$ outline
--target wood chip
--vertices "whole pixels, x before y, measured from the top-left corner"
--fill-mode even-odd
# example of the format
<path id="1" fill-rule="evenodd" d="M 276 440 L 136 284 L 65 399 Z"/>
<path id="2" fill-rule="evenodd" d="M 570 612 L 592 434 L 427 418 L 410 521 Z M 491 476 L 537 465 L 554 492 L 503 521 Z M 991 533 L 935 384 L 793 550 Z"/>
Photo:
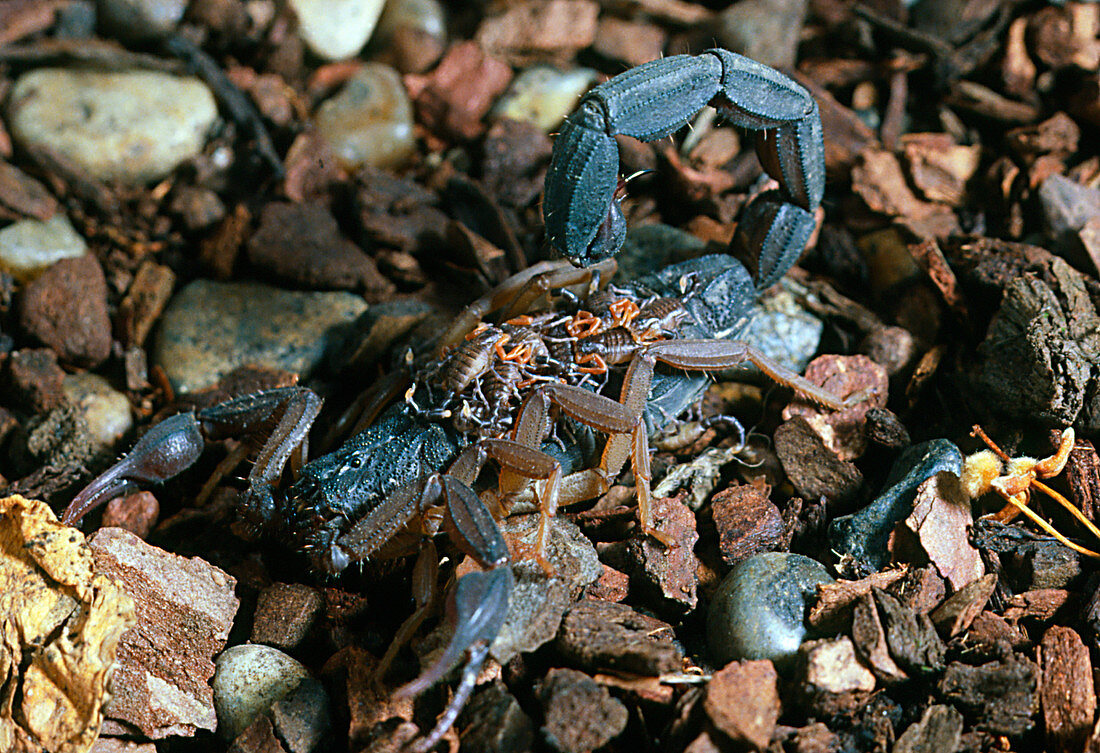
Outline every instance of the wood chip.
<path id="1" fill-rule="evenodd" d="M 1081 750 L 1089 733 L 1097 706 L 1092 667 L 1089 651 L 1078 634 L 1069 627 L 1053 626 L 1044 634 L 1039 653 L 1041 668 L 1040 696 L 1048 749 L 1068 752 Z"/>

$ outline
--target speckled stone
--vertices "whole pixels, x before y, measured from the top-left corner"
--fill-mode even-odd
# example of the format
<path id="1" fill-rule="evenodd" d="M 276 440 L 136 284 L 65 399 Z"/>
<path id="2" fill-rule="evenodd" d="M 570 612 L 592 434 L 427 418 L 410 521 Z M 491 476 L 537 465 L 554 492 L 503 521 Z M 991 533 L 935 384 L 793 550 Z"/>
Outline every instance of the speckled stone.
<path id="1" fill-rule="evenodd" d="M 152 182 L 166 176 L 180 164 L 200 153 L 218 112 L 212 93 L 199 79 L 149 71 L 106 72 L 45 68 L 30 71 L 19 78 L 12 88 L 9 126 L 16 141 L 26 146 L 45 146 L 68 158 L 98 179 L 138 183 Z"/>
<path id="2" fill-rule="evenodd" d="M 575 108 L 579 99 L 599 78 L 598 71 L 586 68 L 575 68 L 564 72 L 549 66 L 534 66 L 523 71 L 513 79 L 508 89 L 497 103 L 493 110 L 495 116 L 531 122 L 546 133 L 556 129 Z"/>
<path id="3" fill-rule="evenodd" d="M 99 0 L 98 9 L 101 21 L 109 32 L 127 40 L 155 39 L 166 35 L 173 31 L 187 9 L 188 0 Z"/>
<path id="4" fill-rule="evenodd" d="M 184 393 L 207 387 L 238 366 L 256 364 L 294 372 L 304 377 L 316 367 L 330 346 L 337 344 L 340 325 L 349 324 L 368 307 L 360 297 L 345 292 L 310 292 L 288 291 L 256 283 L 228 283 L 197 280 L 184 287 L 170 302 L 162 318 L 153 355 L 154 362 L 164 368 L 175 389 Z"/>
<path id="5" fill-rule="evenodd" d="M 328 60 L 337 60 L 350 57 L 358 53 L 370 37 L 374 30 L 386 0 L 290 0 L 289 3 L 297 15 L 299 24 L 299 35 L 313 53 Z"/>
<path id="6" fill-rule="evenodd" d="M 315 117 L 318 132 L 330 145 L 344 169 L 354 170 L 365 165 L 384 168 L 400 166 L 415 153 L 416 147 L 413 131 L 413 112 L 407 93 L 396 71 L 383 64 L 369 63 L 353 76 L 336 95 L 322 103 Z"/>
<path id="7" fill-rule="evenodd" d="M 835 580 L 820 563 L 803 555 L 771 552 L 759 554 L 742 561 L 731 570 L 719 587 L 710 606 L 706 629 L 712 657 L 719 664 L 745 659 L 769 659 L 781 667 L 790 664 L 807 632 L 803 620 L 810 601 L 816 597 L 816 585 L 823 583 L 831 583 Z"/>
<path id="8" fill-rule="evenodd" d="M 231 647 L 222 652 L 216 661 L 216 669 L 212 683 L 214 702 L 218 720 L 218 732 L 224 739 L 231 740 L 247 727 L 256 716 L 267 711 L 275 703 L 290 693 L 310 676 L 306 667 L 292 657 L 272 647 L 255 644 L 248 644 Z"/>
<path id="9" fill-rule="evenodd" d="M 130 429 L 133 423 L 130 402 L 124 394 L 114 389 L 106 379 L 94 373 L 85 372 L 66 375 L 63 382 L 63 390 L 65 395 L 83 414 L 87 422 L 90 435 L 100 446 L 110 447 Z"/>
<path id="10" fill-rule="evenodd" d="M 64 214 L 59 213 L 45 221 L 28 219 L 16 222 L 0 230 L 0 269 L 8 272 L 18 281 L 27 282 L 43 272 L 50 266 L 61 259 L 82 257 L 86 252 L 87 246 L 83 237 L 78 234 Z"/>

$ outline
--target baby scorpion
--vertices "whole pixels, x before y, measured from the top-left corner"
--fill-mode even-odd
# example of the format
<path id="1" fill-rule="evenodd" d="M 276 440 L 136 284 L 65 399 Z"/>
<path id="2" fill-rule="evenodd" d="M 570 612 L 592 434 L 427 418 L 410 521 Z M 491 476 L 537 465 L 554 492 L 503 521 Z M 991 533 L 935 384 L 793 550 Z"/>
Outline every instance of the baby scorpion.
<path id="1" fill-rule="evenodd" d="M 307 433 L 321 406 L 316 395 L 303 387 L 273 390 L 171 418 L 155 426 L 120 460 L 75 497 L 62 518 L 71 524 L 133 482 L 165 481 L 193 463 L 202 449 L 203 436 L 223 436 L 235 429 L 264 437 L 243 496 L 244 514 L 278 533 L 306 553 L 317 570 L 336 574 L 353 562 L 416 552 L 418 537 L 446 530 L 457 546 L 486 568 L 460 577 L 448 598 L 455 631 L 440 659 L 398 692 L 416 694 L 441 678 L 465 656 L 460 685 L 432 731 L 415 746 L 428 751 L 450 727 L 474 687 L 479 670 L 505 618 L 513 586 L 509 549 L 477 488 L 482 468 L 490 458 L 499 466 L 499 495 L 506 500 L 533 488 L 542 514 L 534 556 L 543 563 L 547 521 L 559 506 L 598 497 L 629 461 L 636 485 L 641 533 L 674 546 L 654 525 L 650 494 L 649 435 L 698 399 L 709 373 L 750 361 L 775 380 L 824 405 L 839 409 L 845 404 L 736 339 L 759 289 L 774 283 L 793 264 L 812 233 L 824 186 L 822 132 L 815 102 L 800 86 L 772 69 L 721 49 L 696 56 L 671 56 L 625 72 L 590 91 L 555 142 L 543 205 L 548 238 L 571 262 L 593 265 L 579 270 L 561 262 L 545 262 L 517 274 L 466 308 L 441 337 L 434 362 L 416 372 L 406 396 L 334 451 L 305 464 L 292 485 L 277 488 L 288 459 L 304 455 Z M 613 257 L 625 238 L 625 222 L 619 205 L 616 132 L 650 141 L 673 133 L 709 101 L 736 124 L 775 135 L 757 141 L 761 161 L 782 186 L 750 204 L 737 228 L 758 255 L 757 281 L 730 257 L 705 257 L 660 271 L 619 290 L 594 292 L 614 271 Z M 566 418 L 608 437 L 592 466 L 568 468 L 551 452 L 556 426 Z M 549 291 L 581 285 L 589 289 L 569 312 L 535 309 Z M 607 395 L 612 370 L 622 383 L 616 396 Z M 500 324 L 481 325 L 494 312 Z"/>

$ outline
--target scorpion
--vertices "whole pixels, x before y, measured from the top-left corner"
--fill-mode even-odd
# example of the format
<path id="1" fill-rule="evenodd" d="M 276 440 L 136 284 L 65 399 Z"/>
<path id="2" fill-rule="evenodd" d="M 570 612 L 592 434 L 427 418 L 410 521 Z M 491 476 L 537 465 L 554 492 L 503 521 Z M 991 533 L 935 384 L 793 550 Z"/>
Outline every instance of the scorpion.
<path id="1" fill-rule="evenodd" d="M 505 619 L 514 582 L 509 549 L 497 525 L 487 494 L 476 491 L 483 467 L 491 460 L 498 468 L 497 501 L 533 492 L 541 514 L 533 556 L 545 567 L 546 524 L 559 506 L 597 498 L 628 463 L 635 479 L 640 532 L 670 546 L 676 544 L 654 526 L 648 437 L 699 400 L 710 373 L 751 361 L 768 377 L 823 405 L 842 409 L 846 404 L 737 339 L 759 291 L 775 283 L 795 262 L 813 233 L 824 186 L 823 142 L 816 102 L 799 84 L 767 66 L 718 48 L 696 56 L 676 55 L 635 67 L 590 90 L 563 126 L 553 148 L 543 201 L 547 238 L 566 259 L 533 265 L 467 306 L 440 337 L 433 359 L 415 370 L 403 401 L 395 400 L 371 423 L 330 453 L 304 463 L 309 429 L 321 409 L 320 397 L 302 386 L 271 390 L 166 419 L 149 430 L 124 457 L 77 494 L 62 517 L 70 525 L 133 483 L 165 481 L 196 462 L 206 439 L 241 434 L 256 437 L 258 451 L 241 498 L 242 516 L 290 540 L 321 573 L 337 574 L 356 561 L 435 550 L 415 543 L 442 530 L 482 567 L 458 578 L 447 599 L 455 630 L 441 657 L 397 693 L 412 696 L 444 678 L 464 658 L 460 681 L 433 729 L 416 743 L 415 750 L 429 751 L 450 728 L 476 684 L 476 678 Z M 729 255 L 707 256 L 669 267 L 619 288 L 606 287 L 626 233 L 615 134 L 651 141 L 674 134 L 708 103 L 735 125 L 758 132 L 756 147 L 761 163 L 781 187 L 761 194 L 747 206 L 737 229 L 757 256 L 755 276 Z M 602 449 L 580 467 L 566 458 L 560 433 L 566 422 L 606 436 Z M 288 462 L 299 471 L 285 490 L 278 487 Z M 555 291 L 555 304 L 540 311 L 536 304 Z"/>

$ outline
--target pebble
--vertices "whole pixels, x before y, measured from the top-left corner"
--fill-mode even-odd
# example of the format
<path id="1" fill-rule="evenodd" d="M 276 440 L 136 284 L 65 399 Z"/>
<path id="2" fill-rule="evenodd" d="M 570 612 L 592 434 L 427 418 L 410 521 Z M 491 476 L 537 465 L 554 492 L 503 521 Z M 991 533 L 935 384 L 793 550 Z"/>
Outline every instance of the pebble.
<path id="1" fill-rule="evenodd" d="M 584 753 L 601 748 L 625 729 L 629 714 L 625 705 L 587 675 L 574 669 L 556 668 L 550 670 L 535 689 L 544 713 L 544 722 L 541 730 L 546 741 L 552 748 L 563 753 Z"/>
<path id="2" fill-rule="evenodd" d="M 798 305 L 794 296 L 781 287 L 774 292 L 764 295 L 757 304 L 748 326 L 743 335 L 743 339 L 786 368 L 801 375 L 817 351 L 825 325 L 817 318 Z"/>
<path id="3" fill-rule="evenodd" d="M 19 321 L 22 328 L 40 342 L 56 351 L 61 362 L 80 367 L 95 368 L 110 356 L 112 336 L 107 297 L 108 292 L 105 276 L 96 258 L 89 253 L 83 256 L 59 261 L 26 285 L 20 298 Z"/>
<path id="4" fill-rule="evenodd" d="M 300 643 L 309 631 L 321 609 L 323 600 L 318 591 L 303 584 L 289 583 L 277 583 L 264 589 L 258 597 L 251 636 L 253 642 L 266 644 L 282 649 L 292 649 Z"/>
<path id="5" fill-rule="evenodd" d="M 150 491 L 141 491 L 130 495 L 112 498 L 105 506 L 102 519 L 102 528 L 112 527 L 124 529 L 143 539 L 147 538 L 159 516 L 159 501 Z"/>
<path id="6" fill-rule="evenodd" d="M 4 382 L 5 402 L 12 406 L 34 413 L 44 413 L 61 405 L 64 399 L 64 385 L 65 373 L 58 364 L 56 352 L 47 348 L 30 348 L 13 351 L 8 357 Z"/>
<path id="7" fill-rule="evenodd" d="M 82 257 L 88 250 L 84 238 L 77 233 L 65 214 L 58 213 L 47 220 L 27 219 L 16 222 L 0 230 L 0 269 L 9 273 L 19 282 L 29 282 L 59 260 Z"/>
<path id="8" fill-rule="evenodd" d="M 856 513 L 837 518 L 830 526 L 828 534 L 832 548 L 841 554 L 850 556 L 857 573 L 867 574 L 881 570 L 889 561 L 888 540 L 895 526 L 910 515 L 918 487 L 927 479 L 942 471 L 961 474 L 963 461 L 962 455 L 957 446 L 945 439 L 936 439 L 915 445 L 904 452 L 895 462 L 887 478 L 884 491 L 871 503 Z"/>
<path id="9" fill-rule="evenodd" d="M 213 384 L 238 366 L 256 364 L 293 372 L 304 378 L 316 367 L 336 338 L 333 332 L 340 325 L 350 323 L 367 308 L 361 298 L 345 292 L 304 292 L 283 290 L 257 283 L 224 283 L 197 279 L 185 287 L 172 299 L 163 316 L 154 351 L 154 362 L 163 367 L 176 390 L 182 393 L 193 392 Z"/>
<path id="10" fill-rule="evenodd" d="M 371 41 L 372 58 L 391 65 L 402 73 L 422 73 L 433 65 L 440 57 L 445 49 L 447 39 L 445 14 L 438 0 L 388 0 Z"/>
<path id="11" fill-rule="evenodd" d="M 602 571 L 596 551 L 590 539 L 584 535 L 576 525 L 563 517 L 557 516 L 551 519 L 546 556 L 554 570 L 554 577 L 548 578 L 534 559 L 523 559 L 513 565 L 515 582 L 506 619 L 491 649 L 492 656 L 502 665 L 518 654 L 533 651 L 556 636 L 564 613 L 584 589 L 599 578 Z M 511 551 L 528 552 L 533 550 L 539 514 L 511 516 L 500 525 Z"/>
<path id="12" fill-rule="evenodd" d="M 1048 232 L 1052 239 L 1057 241 L 1062 239 L 1064 235 L 1079 231 L 1092 218 L 1100 217 L 1100 189 L 1086 187 L 1060 174 L 1053 174 L 1040 185 L 1038 194 Z"/>
<path id="13" fill-rule="evenodd" d="M 10 128 L 15 139 L 26 147 L 42 146 L 56 151 L 101 180 L 143 184 L 164 178 L 181 163 L 199 154 L 218 115 L 212 92 L 197 78 L 179 77 L 152 71 L 103 72 L 46 68 L 29 71 L 17 80 L 10 95 Z"/>
<path id="14" fill-rule="evenodd" d="M 515 698 L 502 683 L 494 682 L 475 694 L 459 716 L 458 724 L 462 731 L 462 747 L 481 753 L 521 753 L 532 749 L 534 742 L 534 725 Z"/>
<path id="15" fill-rule="evenodd" d="M 272 708 L 275 702 L 286 697 L 309 677 L 309 672 L 300 662 L 275 648 L 256 644 L 246 644 L 228 648 L 218 656 L 212 685 L 214 703 L 217 713 L 219 735 L 228 740 L 234 739 L 251 724 L 254 718 Z"/>
<path id="16" fill-rule="evenodd" d="M 367 63 L 344 86 L 338 93 L 321 104 L 314 118 L 317 130 L 333 149 L 341 166 L 350 171 L 366 166 L 392 168 L 406 164 L 416 152 L 416 143 L 413 131 L 413 114 L 411 102 L 397 72 L 388 66 L 377 63 Z"/>
<path id="17" fill-rule="evenodd" d="M 548 133 L 560 126 L 565 117 L 574 110 L 580 98 L 599 78 L 599 73 L 592 69 L 580 67 L 565 71 L 549 66 L 534 66 L 523 71 L 514 78 L 509 87 L 491 111 L 494 116 L 533 123 L 544 132 Z"/>
<path id="18" fill-rule="evenodd" d="M 303 680 L 296 688 L 271 706 L 271 719 L 278 737 L 286 747 L 289 753 L 311 753 L 321 749 L 332 726 L 329 696 L 320 681 L 310 677 Z"/>
<path id="19" fill-rule="evenodd" d="M 446 38 L 446 21 L 443 9 L 438 0 L 387 0 L 371 42 L 385 43 L 397 29 L 404 28 L 417 29 L 441 41 Z"/>
<path id="20" fill-rule="evenodd" d="M 235 579 L 199 558 L 183 558 L 150 545 L 131 533 L 118 528 L 102 528 L 89 540 L 97 571 L 117 580 L 136 603 L 137 624 L 121 637 L 112 685 L 112 696 L 105 709 L 106 715 L 155 740 L 174 735 L 193 735 L 198 729 L 214 730 L 217 722 L 209 679 L 214 675 L 213 657 L 224 646 L 240 601 L 234 596 Z"/>
<path id="21" fill-rule="evenodd" d="M 698 571 L 700 563 L 694 552 L 694 546 L 699 539 L 694 512 L 683 502 L 689 496 L 687 491 L 678 496 L 654 499 L 651 504 L 654 526 L 675 544 L 669 548 L 648 536 L 639 536 L 632 539 L 627 546 L 627 552 L 632 561 L 633 570 L 644 583 L 662 609 L 684 614 L 697 606 Z"/>
<path id="22" fill-rule="evenodd" d="M 298 17 L 299 35 L 311 51 L 319 57 L 329 60 L 339 60 L 356 55 L 371 37 L 385 4 L 385 0 L 290 0 L 289 4 Z"/>
<path id="23" fill-rule="evenodd" d="M 182 18 L 188 4 L 188 0 L 99 0 L 98 5 L 99 20 L 108 32 L 128 41 L 136 41 L 160 38 L 172 32 Z"/>
<path id="24" fill-rule="evenodd" d="M 130 402 L 124 394 L 114 389 L 107 380 L 96 374 L 85 372 L 64 376 L 63 391 L 68 400 L 81 410 L 87 422 L 90 434 L 94 441 L 103 447 L 110 447 L 133 426 Z"/>
<path id="25" fill-rule="evenodd" d="M 715 33 L 719 45 L 769 66 L 790 69 L 794 67 L 799 40 L 807 9 L 807 0 L 745 0 L 734 4 L 718 15 Z"/>
<path id="26" fill-rule="evenodd" d="M 776 552 L 759 554 L 742 561 L 727 574 L 716 592 L 709 609 L 706 630 L 712 656 L 721 665 L 739 659 L 769 659 L 781 667 L 790 664 L 807 632 L 803 621 L 810 602 L 816 598 L 816 585 L 835 581 L 822 564 L 802 555 Z"/>

